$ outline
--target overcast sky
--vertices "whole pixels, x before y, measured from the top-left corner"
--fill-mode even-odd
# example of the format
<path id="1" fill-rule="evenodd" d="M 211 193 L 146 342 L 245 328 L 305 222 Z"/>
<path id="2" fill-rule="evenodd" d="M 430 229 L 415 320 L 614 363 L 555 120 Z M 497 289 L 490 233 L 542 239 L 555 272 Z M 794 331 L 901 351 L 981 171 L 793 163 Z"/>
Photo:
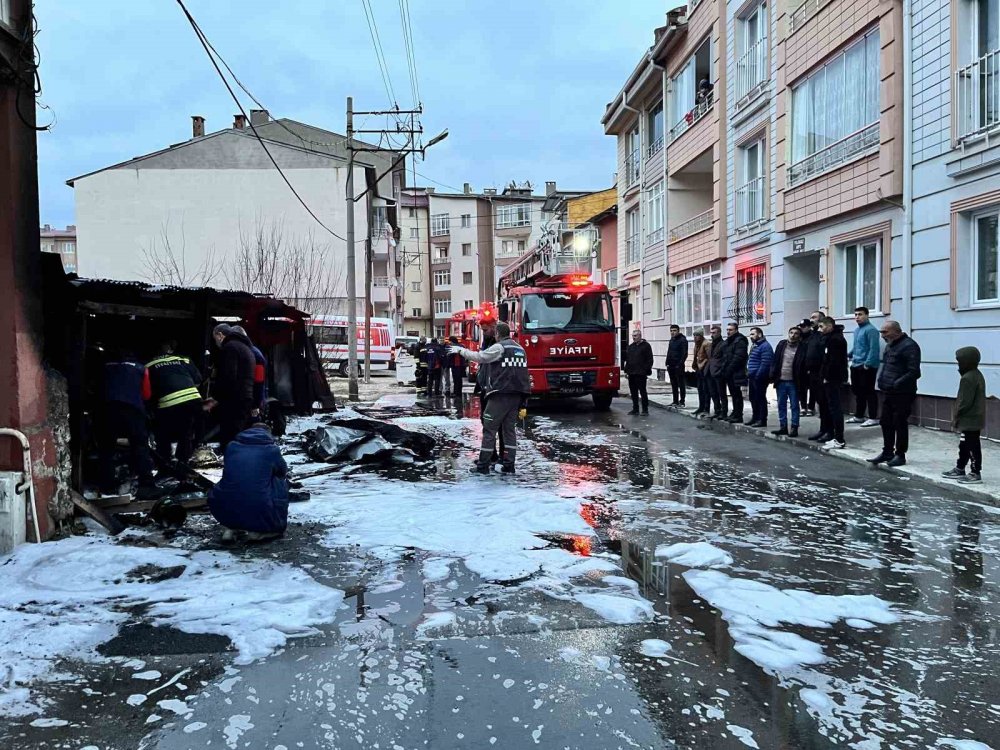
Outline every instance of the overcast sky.
<path id="1" fill-rule="evenodd" d="M 601 189 L 611 185 L 615 166 L 614 138 L 604 135 L 600 121 L 606 103 L 614 97 L 652 39 L 652 30 L 664 21 L 664 0 L 585 1 L 557 0 L 509 0 L 500 3 L 453 0 L 409 0 L 426 139 L 447 127 L 451 137 L 428 151 L 427 161 L 417 165 L 419 185 L 498 187 L 512 180 L 530 180 L 540 191 L 547 179 L 569 189 Z M 205 116 L 207 132 L 231 125 L 235 107 L 174 0 L 36 0 L 44 104 L 52 110 L 39 112 L 40 125 L 57 118 L 51 131 L 38 134 L 41 222 L 61 226 L 74 221 L 73 194 L 65 180 L 190 138 L 192 114 Z M 384 109 L 388 101 L 360 0 L 187 0 L 187 5 L 211 41 L 247 87 L 273 113 L 343 133 L 347 95 L 353 95 L 356 109 Z M 395 95 L 401 107 L 412 106 L 397 0 L 371 0 Z M 365 127 L 380 125 L 374 117 Z"/>

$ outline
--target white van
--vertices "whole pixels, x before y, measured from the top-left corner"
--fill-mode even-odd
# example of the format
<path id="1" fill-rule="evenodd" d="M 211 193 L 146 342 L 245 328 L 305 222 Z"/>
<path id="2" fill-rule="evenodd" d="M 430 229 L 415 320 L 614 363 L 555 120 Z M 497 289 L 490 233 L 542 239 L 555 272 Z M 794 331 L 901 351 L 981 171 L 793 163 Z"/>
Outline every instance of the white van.
<path id="1" fill-rule="evenodd" d="M 317 316 L 309 321 L 308 328 L 325 369 L 337 369 L 342 375 L 346 375 L 348 362 L 348 316 Z M 371 365 L 389 365 L 392 359 L 392 345 L 395 338 L 394 322 L 390 319 L 373 317 L 370 320 L 370 329 L 366 332 L 363 318 L 357 319 L 358 361 L 360 366 L 364 364 L 364 349 L 366 336 L 370 337 Z"/>

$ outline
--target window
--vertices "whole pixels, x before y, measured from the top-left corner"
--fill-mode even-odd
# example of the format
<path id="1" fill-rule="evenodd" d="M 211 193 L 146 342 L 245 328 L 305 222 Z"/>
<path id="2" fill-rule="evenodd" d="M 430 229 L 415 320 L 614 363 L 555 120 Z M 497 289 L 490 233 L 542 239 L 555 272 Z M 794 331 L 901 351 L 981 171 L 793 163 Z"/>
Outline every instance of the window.
<path id="1" fill-rule="evenodd" d="M 448 246 L 435 246 L 434 251 L 434 259 L 437 261 L 448 260 L 449 256 L 449 250 Z"/>
<path id="2" fill-rule="evenodd" d="M 662 102 L 659 102 L 648 114 L 647 129 L 649 146 L 647 156 L 651 156 L 662 150 L 664 143 L 664 115 Z"/>
<path id="3" fill-rule="evenodd" d="M 431 236 L 440 236 L 450 234 L 450 218 L 448 214 L 438 214 L 431 217 Z"/>
<path id="4" fill-rule="evenodd" d="M 739 186 L 736 190 L 736 227 L 739 228 L 753 225 L 760 222 L 764 217 L 765 193 L 766 184 L 764 164 L 765 144 L 764 140 L 758 140 L 741 147 L 737 150 L 739 159 L 737 165 Z"/>
<path id="5" fill-rule="evenodd" d="M 955 72 L 955 90 L 957 138 L 961 141 L 979 137 L 1000 126 L 1000 0 L 966 0 L 958 5 L 957 28 L 972 29 L 972 34 L 961 34 L 956 41 L 957 60 L 960 66 Z"/>
<path id="6" fill-rule="evenodd" d="M 419 239 L 419 228 L 415 227 L 411 227 L 409 230 L 409 235 L 410 239 Z"/>
<path id="7" fill-rule="evenodd" d="M 618 284 L 618 272 L 616 268 L 615 269 L 611 269 L 605 272 L 605 284 L 609 289 L 613 289 L 617 288 Z"/>
<path id="8" fill-rule="evenodd" d="M 770 78 L 768 62 L 767 39 L 767 12 L 766 3 L 762 3 L 737 22 L 737 51 L 738 59 L 736 65 L 735 90 L 737 106 L 750 100 Z"/>
<path id="9" fill-rule="evenodd" d="M 586 292 L 582 293 L 553 292 L 549 293 L 522 295 L 522 322 L 526 330 L 535 331 L 568 332 L 572 331 L 587 332 L 614 331 L 614 323 L 610 295 L 606 292 Z"/>
<path id="10" fill-rule="evenodd" d="M 434 328 L 435 333 L 435 337 L 441 340 L 445 338 L 446 334 L 446 326 L 442 325 L 436 325 Z M 450 311 L 450 301 L 449 303 L 449 313 Z"/>
<path id="11" fill-rule="evenodd" d="M 626 264 L 631 265 L 639 262 L 641 257 L 639 215 L 638 208 L 627 211 L 625 224 L 627 233 L 626 244 Z"/>
<path id="12" fill-rule="evenodd" d="M 444 270 L 440 270 L 434 271 L 433 278 L 435 287 L 450 285 L 451 281 L 451 272 L 449 268 Z"/>
<path id="13" fill-rule="evenodd" d="M 62 244 L 61 252 L 65 254 L 72 254 L 76 252 L 76 246 L 75 242 L 67 242 Z"/>
<path id="14" fill-rule="evenodd" d="M 471 227 L 471 214 L 461 214 L 461 228 L 467 228 Z"/>
<path id="15" fill-rule="evenodd" d="M 706 39 L 686 64 L 671 81 L 671 107 L 672 119 L 675 124 L 670 130 L 670 141 L 674 140 L 709 111 L 714 100 L 710 54 L 710 39 Z"/>
<path id="16" fill-rule="evenodd" d="M 736 275 L 736 296 L 733 302 L 731 317 L 740 325 L 747 324 L 753 324 L 764 325 L 767 320 L 767 301 L 768 297 L 767 282 L 767 263 L 763 262 L 742 269 L 738 269 Z"/>
<path id="17" fill-rule="evenodd" d="M 411 207 L 407 207 L 407 217 L 410 218 L 414 218 L 416 214 L 415 208 Z"/>
<path id="18" fill-rule="evenodd" d="M 664 181 L 661 180 L 657 185 L 647 191 L 645 220 L 646 226 L 646 244 L 649 245 L 661 241 L 664 234 Z"/>
<path id="19" fill-rule="evenodd" d="M 526 247 L 526 240 L 517 240 L 517 252 L 518 256 L 524 254 Z"/>
<path id="20" fill-rule="evenodd" d="M 514 240 L 502 240 L 499 257 L 512 257 L 516 255 Z"/>
<path id="21" fill-rule="evenodd" d="M 451 310 L 451 301 L 449 297 L 444 299 L 438 299 L 434 300 L 435 315 L 450 314 Z"/>
<path id="22" fill-rule="evenodd" d="M 472 254 L 472 247 L 471 243 L 463 243 L 461 247 L 462 257 L 470 257 Z"/>
<path id="23" fill-rule="evenodd" d="M 973 266 L 973 287 L 972 300 L 973 304 L 994 303 L 1000 302 L 1000 283 L 998 283 L 998 265 L 1000 265 L 1000 244 L 998 244 L 998 221 L 1000 213 L 996 207 L 974 216 L 973 227 L 975 256 Z"/>
<path id="24" fill-rule="evenodd" d="M 419 281 L 412 281 L 410 287 L 411 285 L 411 291 L 416 292 L 422 291 L 421 290 L 421 282 Z"/>
<path id="25" fill-rule="evenodd" d="M 627 188 L 637 183 L 640 177 L 640 134 L 638 124 L 626 137 L 625 174 L 625 187 Z"/>
<path id="26" fill-rule="evenodd" d="M 879 37 L 877 29 L 854 43 L 792 89 L 792 163 L 789 169 L 789 184 L 793 185 L 879 147 Z"/>
<path id="27" fill-rule="evenodd" d="M 881 242 L 874 240 L 844 245 L 841 250 L 843 274 L 842 314 L 851 315 L 857 306 L 866 306 L 873 312 L 881 309 Z"/>
<path id="28" fill-rule="evenodd" d="M 412 308 L 412 316 L 410 317 L 418 318 L 422 317 L 422 312 L 421 308 Z"/>
<path id="29" fill-rule="evenodd" d="M 463 285 L 471 285 L 473 282 L 473 274 L 470 270 L 463 273 Z"/>
<path id="30" fill-rule="evenodd" d="M 677 282 L 674 288 L 674 299 L 673 322 L 679 326 L 686 336 L 691 337 L 695 331 L 702 332 L 708 337 L 711 324 L 721 324 L 721 263 L 714 263 L 684 272 L 677 277 Z"/>
<path id="31" fill-rule="evenodd" d="M 496 228 L 500 229 L 525 226 L 530 226 L 531 222 L 531 211 L 532 207 L 530 203 L 523 203 L 521 204 L 515 204 L 501 205 L 497 207 L 496 216 Z"/>
<path id="32" fill-rule="evenodd" d="M 464 309 L 469 310 L 473 309 L 475 306 L 474 301 L 470 299 L 471 300 L 464 300 Z"/>
<path id="33" fill-rule="evenodd" d="M 662 319 L 664 316 L 664 307 L 663 282 L 662 278 L 653 278 L 650 282 L 651 319 Z"/>

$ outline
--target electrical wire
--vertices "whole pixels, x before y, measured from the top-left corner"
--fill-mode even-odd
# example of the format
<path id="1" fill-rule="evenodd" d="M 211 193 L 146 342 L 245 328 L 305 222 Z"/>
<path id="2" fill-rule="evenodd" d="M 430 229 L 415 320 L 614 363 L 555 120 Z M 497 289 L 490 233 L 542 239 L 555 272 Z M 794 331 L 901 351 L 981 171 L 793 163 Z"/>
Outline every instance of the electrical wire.
<path id="1" fill-rule="evenodd" d="M 420 100 L 417 79 L 415 56 L 412 37 L 412 29 L 409 19 L 409 14 L 408 3 L 404 0 L 398 0 L 400 15 L 400 20 L 409 73 L 412 99 L 414 108 L 418 108 Z"/>
<path id="2" fill-rule="evenodd" d="M 360 0 L 365 13 L 376 58 L 383 80 L 390 106 L 398 109 L 398 102 L 394 92 L 388 66 L 378 31 L 373 9 L 370 4 L 370 0 Z"/>
<path id="3" fill-rule="evenodd" d="M 306 203 L 291 183 L 259 134 L 229 82 L 212 53 L 211 49 L 206 37 L 189 11 L 182 0 L 176 0 L 203 47 L 217 73 L 258 141 L 273 165 L 289 189 L 303 207 L 320 227 L 336 238 L 346 242 L 346 238 L 336 233 L 325 224 Z"/>

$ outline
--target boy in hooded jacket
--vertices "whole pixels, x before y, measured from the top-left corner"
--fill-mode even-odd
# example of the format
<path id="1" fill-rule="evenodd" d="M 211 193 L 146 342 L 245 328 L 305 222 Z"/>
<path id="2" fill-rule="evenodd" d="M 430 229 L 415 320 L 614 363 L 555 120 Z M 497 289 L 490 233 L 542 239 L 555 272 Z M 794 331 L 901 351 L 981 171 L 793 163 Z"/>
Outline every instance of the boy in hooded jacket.
<path id="1" fill-rule="evenodd" d="M 956 467 L 943 473 L 944 477 L 954 478 L 961 483 L 981 483 L 982 464 L 981 432 L 985 425 L 986 399 L 985 379 L 979 368 L 981 354 L 978 348 L 969 346 L 958 349 L 955 355 L 961 377 L 956 401 L 952 427 L 955 432 L 960 433 L 959 454 Z M 970 471 L 967 476 L 965 469 L 971 461 Z"/>

